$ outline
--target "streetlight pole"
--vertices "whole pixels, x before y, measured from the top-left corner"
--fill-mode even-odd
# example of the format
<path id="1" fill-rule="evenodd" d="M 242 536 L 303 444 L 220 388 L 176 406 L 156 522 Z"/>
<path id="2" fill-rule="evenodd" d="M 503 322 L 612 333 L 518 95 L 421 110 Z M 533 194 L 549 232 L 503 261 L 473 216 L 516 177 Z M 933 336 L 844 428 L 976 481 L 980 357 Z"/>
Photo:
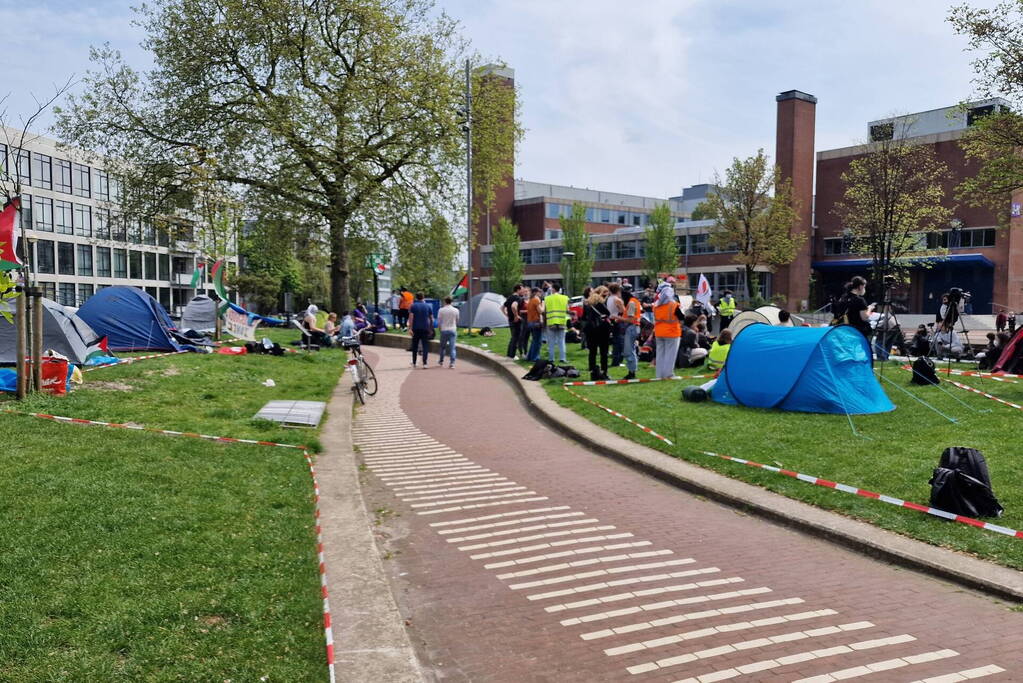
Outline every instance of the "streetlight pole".
<path id="1" fill-rule="evenodd" d="M 466 178 L 467 212 L 466 216 L 467 240 L 467 269 L 466 306 L 469 312 L 468 323 L 468 329 L 471 334 L 473 317 L 472 304 L 472 298 L 473 292 L 472 279 L 473 222 L 472 147 L 472 112 L 471 77 L 470 59 L 466 59 L 465 66 L 465 122 L 464 127 L 466 142 Z"/>

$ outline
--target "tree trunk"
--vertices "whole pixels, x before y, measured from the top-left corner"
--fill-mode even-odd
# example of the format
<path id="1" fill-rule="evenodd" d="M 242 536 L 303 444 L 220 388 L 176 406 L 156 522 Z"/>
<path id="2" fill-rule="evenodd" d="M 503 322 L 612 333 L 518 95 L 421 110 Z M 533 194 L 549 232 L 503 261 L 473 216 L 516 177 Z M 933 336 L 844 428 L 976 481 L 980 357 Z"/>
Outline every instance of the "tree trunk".
<path id="1" fill-rule="evenodd" d="M 343 220 L 335 219 L 330 222 L 331 243 L 330 274 L 331 307 L 334 312 L 349 310 L 349 268 L 347 248 L 345 236 L 345 224 Z"/>

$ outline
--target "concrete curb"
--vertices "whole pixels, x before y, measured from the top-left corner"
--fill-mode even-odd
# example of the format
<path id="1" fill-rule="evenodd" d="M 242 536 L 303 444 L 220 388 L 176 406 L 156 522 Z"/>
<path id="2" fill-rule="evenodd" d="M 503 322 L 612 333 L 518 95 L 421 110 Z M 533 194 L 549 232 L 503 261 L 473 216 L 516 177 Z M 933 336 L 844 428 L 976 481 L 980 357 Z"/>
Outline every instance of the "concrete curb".
<path id="1" fill-rule="evenodd" d="M 397 607 L 372 534 L 370 519 L 364 506 L 351 435 L 353 397 L 347 372 L 336 385 L 328 407 L 329 411 L 322 433 L 323 451 L 315 460 L 321 495 L 321 515 L 333 630 L 336 677 L 338 681 L 375 683 L 379 681 L 418 683 L 425 680 Z"/>
<path id="2" fill-rule="evenodd" d="M 516 390 L 525 405 L 555 430 L 596 453 L 613 459 L 674 486 L 876 558 L 1006 600 L 1023 603 L 1023 573 L 982 560 L 896 534 L 721 475 L 618 436 L 553 401 L 540 383 L 522 380 L 523 368 L 502 355 L 459 344 L 458 357 L 493 370 Z M 408 348 L 408 338 L 392 335 L 377 335 L 377 344 L 392 348 Z M 439 344 L 433 340 L 430 352 L 438 352 Z"/>

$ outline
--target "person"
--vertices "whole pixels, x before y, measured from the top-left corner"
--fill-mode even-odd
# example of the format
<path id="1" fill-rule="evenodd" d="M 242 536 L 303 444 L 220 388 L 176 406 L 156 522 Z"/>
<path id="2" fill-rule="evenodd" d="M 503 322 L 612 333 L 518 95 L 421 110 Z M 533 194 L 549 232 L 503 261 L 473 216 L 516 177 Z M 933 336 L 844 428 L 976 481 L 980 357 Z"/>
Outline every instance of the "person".
<path id="1" fill-rule="evenodd" d="M 730 346 L 732 339 L 732 331 L 728 329 L 724 329 L 720 333 L 718 337 L 711 346 L 708 356 L 707 366 L 708 370 L 716 372 L 720 370 L 724 365 L 730 350 Z"/>
<path id="2" fill-rule="evenodd" d="M 935 316 L 935 324 L 940 325 L 943 323 L 945 314 L 947 311 L 949 300 L 948 292 L 942 295 L 941 302 Z"/>
<path id="3" fill-rule="evenodd" d="M 845 292 L 836 304 L 835 311 L 836 324 L 848 325 L 862 333 L 869 343 L 871 330 L 869 323 L 870 315 L 874 309 L 874 303 L 868 306 L 864 298 L 867 283 L 866 279 L 860 276 L 854 276 L 851 281 L 845 284 Z"/>
<path id="4" fill-rule="evenodd" d="M 415 296 L 415 302 L 410 306 L 408 326 L 412 339 L 412 368 L 416 366 L 417 352 L 421 346 L 422 353 L 422 368 L 427 369 L 428 343 L 433 334 L 434 326 L 432 308 L 424 300 L 423 292 L 417 292 Z"/>
<path id="5" fill-rule="evenodd" d="M 653 324 L 653 315 L 652 310 L 656 297 L 656 293 L 652 283 L 648 283 L 641 294 L 639 296 L 643 311 L 643 318 Z"/>
<path id="6" fill-rule="evenodd" d="M 1004 310 L 1001 310 L 996 316 L 996 332 L 1003 332 L 1006 328 L 1008 320 L 1008 316 Z"/>
<path id="7" fill-rule="evenodd" d="M 978 362 L 978 370 L 982 370 L 991 369 L 999 354 L 998 338 L 995 332 L 988 332 L 986 336 L 988 342 L 984 349 L 976 355 Z"/>
<path id="8" fill-rule="evenodd" d="M 605 305 L 609 312 L 609 320 L 611 327 L 612 352 L 610 365 L 617 368 L 622 364 L 624 353 L 624 341 L 625 327 L 623 318 L 624 310 L 624 305 L 622 297 L 622 289 L 619 283 L 613 282 L 607 286 L 609 293 Z"/>
<path id="9" fill-rule="evenodd" d="M 449 296 L 444 299 L 444 306 L 439 309 L 437 317 L 440 331 L 440 356 L 439 365 L 443 367 L 445 355 L 449 356 L 450 360 L 448 368 L 454 368 L 456 356 L 457 325 L 459 317 L 459 310 L 454 307 L 452 298 Z"/>
<path id="10" fill-rule="evenodd" d="M 526 305 L 526 324 L 530 342 L 526 356 L 527 360 L 534 362 L 540 359 L 540 355 L 543 332 L 542 318 L 543 308 L 543 303 L 541 299 L 541 289 L 534 286 L 531 290 L 531 296 Z"/>
<path id="11" fill-rule="evenodd" d="M 359 331 L 369 326 L 368 313 L 364 304 L 358 303 L 351 313 L 351 317 L 354 323 L 356 330 Z"/>
<path id="12" fill-rule="evenodd" d="M 958 335 L 954 330 L 951 325 L 946 323 L 942 325 L 940 331 L 935 334 L 934 343 L 936 354 L 939 358 L 950 357 L 957 359 L 963 354 L 963 347 L 959 339 Z"/>
<path id="13" fill-rule="evenodd" d="M 519 351 L 520 343 L 519 339 L 525 326 L 520 310 L 523 306 L 523 302 L 520 293 L 524 286 L 520 283 L 513 286 L 512 292 L 506 299 L 501 309 L 508 321 L 510 337 L 507 349 L 507 356 L 512 359 L 515 359 Z"/>
<path id="14" fill-rule="evenodd" d="M 310 343 L 322 345 L 330 345 L 330 341 L 324 329 L 320 328 L 317 323 L 316 316 L 318 310 L 317 306 L 310 304 L 305 313 L 303 319 L 303 326 L 309 334 L 310 338 Z"/>
<path id="15" fill-rule="evenodd" d="M 623 351 L 627 372 L 625 379 L 630 380 L 636 378 L 636 372 L 638 368 L 637 341 L 641 328 L 643 306 L 639 298 L 632 296 L 630 290 L 624 290 L 623 301 L 625 305 L 625 310 L 622 320 L 625 327 L 623 345 Z"/>
<path id="16" fill-rule="evenodd" d="M 404 287 L 399 288 L 401 299 L 399 303 L 399 312 L 401 327 L 403 330 L 407 329 L 411 306 L 413 305 L 414 299 L 413 294 Z"/>
<path id="17" fill-rule="evenodd" d="M 1008 315 L 1008 331 L 1010 335 L 1014 334 L 1016 330 L 1016 315 L 1014 311 L 1010 311 Z"/>
<path id="18" fill-rule="evenodd" d="M 909 349 L 910 355 L 921 356 L 925 356 L 929 355 L 930 347 L 930 341 L 928 331 L 926 325 L 920 324 L 910 342 Z"/>
<path id="19" fill-rule="evenodd" d="M 699 335 L 697 329 L 698 319 L 693 313 L 685 313 L 683 319 L 681 336 L 678 349 L 676 353 L 675 368 L 682 368 L 695 367 L 701 363 L 706 354 L 706 350 L 699 345 Z"/>
<path id="20" fill-rule="evenodd" d="M 654 319 L 656 378 L 661 379 L 666 379 L 674 376 L 674 370 L 682 329 L 681 323 L 683 316 L 674 293 L 674 278 L 669 277 L 666 281 L 660 284 L 657 290 L 657 296 L 653 309 Z"/>
<path id="21" fill-rule="evenodd" d="M 580 350 L 587 350 L 586 329 L 586 325 L 584 320 L 582 320 L 582 310 L 577 315 L 577 326 L 579 331 L 580 341 Z M 581 297 L 581 309 L 585 310 L 585 302 L 589 299 L 592 289 L 592 288 L 588 286 L 583 289 Z"/>
<path id="22" fill-rule="evenodd" d="M 732 290 L 726 290 L 718 303 L 719 323 L 719 332 L 727 328 L 730 324 L 735 314 L 737 306 Z"/>
<path id="23" fill-rule="evenodd" d="M 780 309 L 778 314 L 779 322 L 779 326 L 786 327 L 793 327 L 794 324 L 791 318 L 791 314 L 785 309 Z"/>
<path id="24" fill-rule="evenodd" d="M 372 319 L 372 328 L 375 333 L 384 333 L 388 331 L 387 323 L 379 312 L 374 312 Z"/>
<path id="25" fill-rule="evenodd" d="M 402 298 L 397 289 L 391 291 L 391 295 L 388 300 L 388 303 L 392 320 L 393 329 L 399 329 L 401 314 L 400 306 Z"/>
<path id="26" fill-rule="evenodd" d="M 583 315 L 585 326 L 585 333 L 589 355 L 589 369 L 592 381 L 607 379 L 608 353 L 612 332 L 609 312 L 605 302 L 610 292 L 606 286 L 598 286 L 592 290 L 590 296 L 585 302 Z M 599 367 L 596 361 L 599 352 Z"/>
<path id="27" fill-rule="evenodd" d="M 561 291 L 561 284 L 551 283 L 551 294 L 547 295 L 543 303 L 543 309 L 549 360 L 555 362 L 556 352 L 560 352 L 560 364 L 567 364 L 565 341 L 568 318 L 568 298 Z"/>
<path id="28" fill-rule="evenodd" d="M 323 327 L 324 333 L 332 343 L 336 341 L 336 338 L 339 333 L 339 327 L 337 321 L 338 317 L 336 312 L 330 312 L 328 315 Z"/>
<path id="29" fill-rule="evenodd" d="M 359 328 L 353 317 L 346 311 L 342 311 L 342 320 L 337 334 L 341 337 L 346 337 L 353 336 L 358 333 Z"/>
<path id="30" fill-rule="evenodd" d="M 942 304 L 939 309 L 939 314 L 940 318 L 936 320 L 936 324 L 940 324 L 947 321 L 952 328 L 958 322 L 960 317 L 965 311 L 963 298 L 960 292 L 958 301 L 955 305 L 951 305 L 952 295 L 950 294 L 943 295 Z"/>

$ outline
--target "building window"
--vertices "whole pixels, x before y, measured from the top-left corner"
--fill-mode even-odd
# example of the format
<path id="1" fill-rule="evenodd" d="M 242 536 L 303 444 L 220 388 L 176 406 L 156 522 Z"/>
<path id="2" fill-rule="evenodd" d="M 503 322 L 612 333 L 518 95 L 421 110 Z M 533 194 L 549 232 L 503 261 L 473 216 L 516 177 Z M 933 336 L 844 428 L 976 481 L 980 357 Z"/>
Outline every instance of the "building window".
<path id="1" fill-rule="evenodd" d="M 19 220 L 18 224 L 18 228 L 33 229 L 33 222 L 32 199 L 31 195 L 22 194 L 18 216 Z"/>
<path id="2" fill-rule="evenodd" d="M 93 276 L 93 255 L 92 246 L 87 244 L 77 244 L 77 257 L 78 261 L 77 268 L 77 274 L 81 276 Z"/>
<path id="3" fill-rule="evenodd" d="M 95 173 L 96 187 L 96 195 L 98 199 L 109 201 L 110 197 L 109 178 L 108 174 L 104 171 L 96 169 Z"/>
<path id="4" fill-rule="evenodd" d="M 992 104 L 969 109 L 967 113 L 967 126 L 972 126 L 981 119 L 996 112 L 996 106 Z"/>
<path id="5" fill-rule="evenodd" d="M 492 256 L 491 252 L 481 252 L 481 267 L 487 268 L 491 267 L 492 261 Z"/>
<path id="6" fill-rule="evenodd" d="M 140 221 L 136 220 L 129 220 L 128 225 L 128 240 L 134 244 L 142 244 L 142 226 Z"/>
<path id="7" fill-rule="evenodd" d="M 165 281 L 170 280 L 170 259 L 169 255 L 164 253 L 159 255 L 159 270 L 158 279 Z"/>
<path id="8" fill-rule="evenodd" d="M 555 229 L 545 229 L 545 239 L 562 239 L 563 235 L 563 231 Z"/>
<path id="9" fill-rule="evenodd" d="M 144 279 L 142 264 L 142 252 L 134 250 L 129 251 L 129 273 L 131 279 Z"/>
<path id="10" fill-rule="evenodd" d="M 58 264 L 58 273 L 64 275 L 75 275 L 75 246 L 73 243 L 57 242 Z"/>
<path id="11" fill-rule="evenodd" d="M 112 273 L 111 268 L 111 249 L 108 247 L 96 247 L 96 275 L 100 277 L 111 277 Z"/>
<path id="12" fill-rule="evenodd" d="M 25 150 L 20 150 L 14 155 L 18 158 L 16 164 L 18 179 L 24 185 L 31 185 L 31 172 L 30 153 Z"/>
<path id="13" fill-rule="evenodd" d="M 118 278 L 128 278 L 127 254 L 126 249 L 113 249 L 113 277 Z"/>
<path id="14" fill-rule="evenodd" d="M 640 214 L 635 213 L 631 214 L 632 226 L 642 226 L 645 222 L 645 214 Z"/>
<path id="15" fill-rule="evenodd" d="M 40 273 L 51 274 L 55 274 L 54 242 L 50 240 L 39 240 L 36 244 L 37 271 Z"/>
<path id="16" fill-rule="evenodd" d="M 635 240 L 625 240 L 617 243 L 616 256 L 619 259 L 628 259 L 636 257 L 636 247 Z"/>
<path id="17" fill-rule="evenodd" d="M 600 222 L 605 224 L 611 222 L 611 209 L 600 209 Z"/>
<path id="18" fill-rule="evenodd" d="M 980 228 L 978 229 L 968 229 L 960 231 L 960 248 L 995 247 L 996 232 L 996 228 Z"/>
<path id="19" fill-rule="evenodd" d="M 603 242 L 599 242 L 594 245 L 595 249 L 595 254 L 594 256 L 595 260 L 611 260 L 613 258 L 613 242 L 607 241 Z"/>
<path id="20" fill-rule="evenodd" d="M 74 234 L 72 208 L 71 202 L 60 200 L 55 200 L 53 204 L 54 225 L 55 231 L 59 234 L 69 235 Z"/>
<path id="21" fill-rule="evenodd" d="M 851 241 L 849 238 L 842 237 L 838 238 L 826 238 L 823 240 L 824 246 L 824 255 L 841 255 L 851 253 Z"/>
<path id="22" fill-rule="evenodd" d="M 876 142 L 888 140 L 892 140 L 894 135 L 894 122 L 888 122 L 870 126 L 870 138 L 872 142 Z"/>
<path id="23" fill-rule="evenodd" d="M 37 153 L 32 153 L 32 174 L 34 177 L 34 186 L 44 189 L 52 189 L 52 159 L 50 156 Z"/>
<path id="24" fill-rule="evenodd" d="M 35 229 L 40 231 L 53 232 L 54 228 L 53 221 L 53 198 L 35 196 L 34 201 L 33 217 L 35 222 Z"/>
<path id="25" fill-rule="evenodd" d="M 120 203 L 122 192 L 122 185 L 120 180 L 115 177 L 109 177 L 109 198 L 111 202 Z"/>
<path id="26" fill-rule="evenodd" d="M 91 206 L 79 204 L 74 204 L 73 212 L 74 226 L 74 233 L 79 236 L 92 237 L 92 221 Z"/>
<path id="27" fill-rule="evenodd" d="M 56 285 L 52 282 L 38 282 L 37 285 L 42 291 L 42 295 L 46 298 L 52 301 L 56 300 Z"/>
<path id="28" fill-rule="evenodd" d="M 520 259 L 524 265 L 528 265 L 532 264 L 532 249 L 520 249 Z"/>
<path id="29" fill-rule="evenodd" d="M 533 264 L 545 264 L 550 263 L 550 248 L 536 248 L 532 250 L 533 254 Z"/>
<path id="30" fill-rule="evenodd" d="M 144 275 L 146 280 L 158 280 L 157 265 L 157 255 L 153 252 L 144 252 Z"/>
<path id="31" fill-rule="evenodd" d="M 71 194 L 72 190 L 72 183 L 71 162 L 67 160 L 55 159 L 53 172 L 54 189 L 60 192 Z"/>
<path id="32" fill-rule="evenodd" d="M 156 246 L 157 242 L 156 230 L 155 226 L 152 222 L 148 221 L 143 225 L 143 244 Z"/>
<path id="33" fill-rule="evenodd" d="M 58 303 L 63 306 L 75 306 L 76 302 L 76 287 L 74 283 L 59 283 L 58 288 Z"/>
<path id="34" fill-rule="evenodd" d="M 78 284 L 78 306 L 82 305 L 94 294 L 93 285 L 89 284 Z"/>
<path id="35" fill-rule="evenodd" d="M 94 228 L 96 237 L 102 239 L 110 239 L 110 210 L 102 208 L 96 208 L 94 214 Z"/>
<path id="36" fill-rule="evenodd" d="M 621 211 L 617 211 L 615 221 L 618 224 L 623 225 L 627 225 L 627 212 Z"/>
<path id="37" fill-rule="evenodd" d="M 73 165 L 74 185 L 74 195 L 87 198 L 91 197 L 91 181 L 90 166 L 76 163 Z"/>
<path id="38" fill-rule="evenodd" d="M 112 239 L 116 241 L 123 242 L 127 242 L 127 235 L 126 222 L 123 216 L 111 213 L 109 216 L 109 222 L 111 226 L 112 235 Z"/>

